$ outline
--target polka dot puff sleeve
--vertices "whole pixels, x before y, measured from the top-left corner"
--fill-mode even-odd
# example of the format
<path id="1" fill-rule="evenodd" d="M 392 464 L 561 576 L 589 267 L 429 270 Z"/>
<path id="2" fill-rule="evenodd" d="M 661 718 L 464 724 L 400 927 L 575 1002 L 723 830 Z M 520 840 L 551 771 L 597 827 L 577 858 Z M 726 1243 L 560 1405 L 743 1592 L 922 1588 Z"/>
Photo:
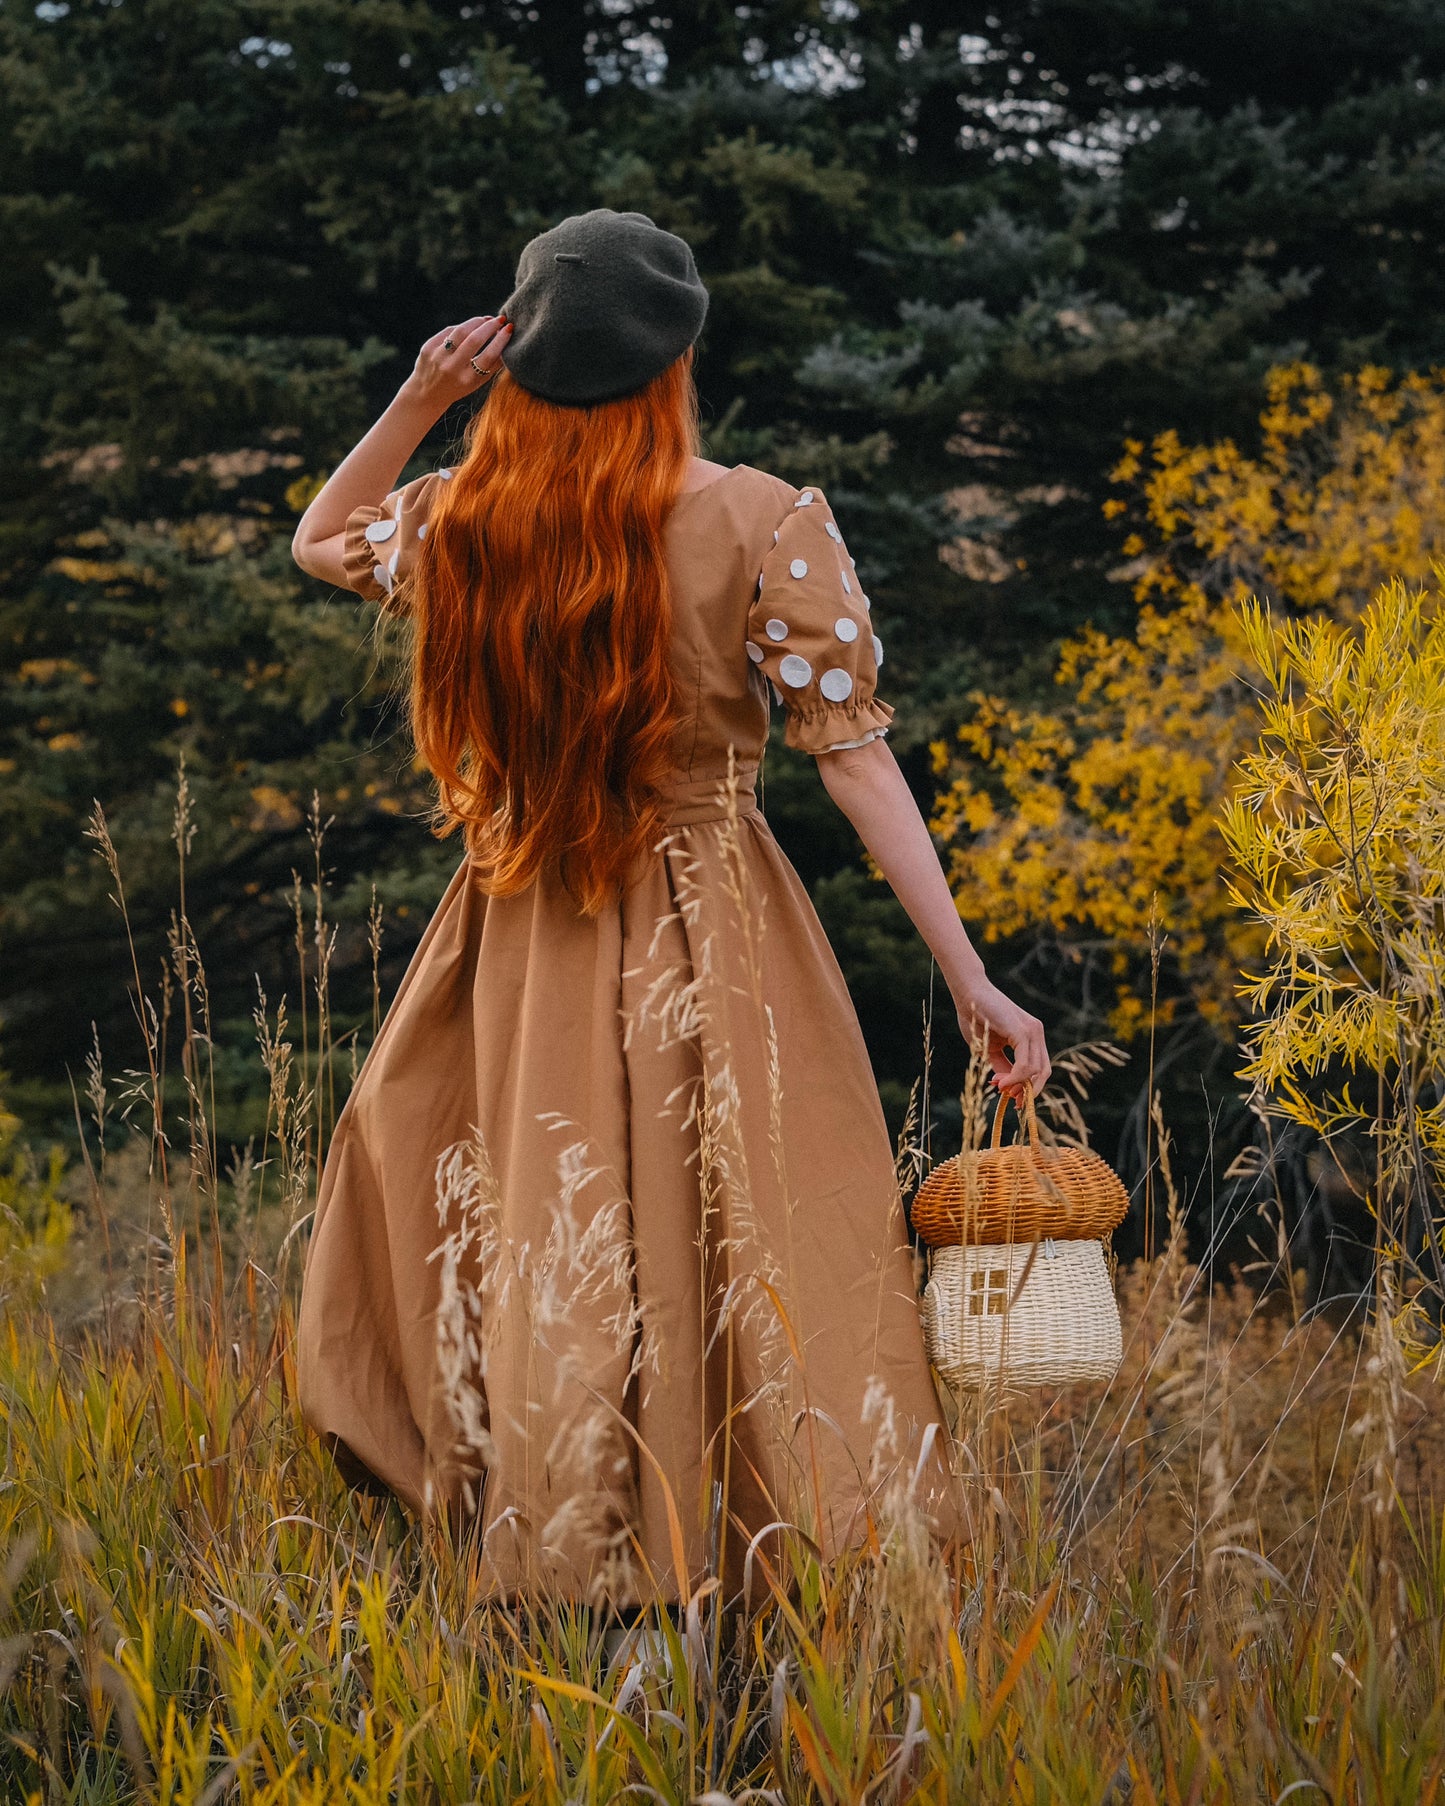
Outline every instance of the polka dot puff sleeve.
<path id="1" fill-rule="evenodd" d="M 859 745 L 885 734 L 895 711 L 874 696 L 883 650 L 870 622 L 869 603 L 822 490 L 805 488 L 777 528 L 772 549 L 765 555 L 758 593 L 749 614 L 747 653 L 780 693 L 787 716 L 784 743 L 812 755 Z"/>
<path id="2" fill-rule="evenodd" d="M 405 592 L 401 587 L 428 532 L 428 522 L 441 484 L 451 478 L 447 469 L 418 478 L 389 495 L 381 505 L 361 505 L 349 515 L 343 537 L 343 562 L 347 587 L 367 599 L 381 602 L 386 608 L 404 612 Z"/>

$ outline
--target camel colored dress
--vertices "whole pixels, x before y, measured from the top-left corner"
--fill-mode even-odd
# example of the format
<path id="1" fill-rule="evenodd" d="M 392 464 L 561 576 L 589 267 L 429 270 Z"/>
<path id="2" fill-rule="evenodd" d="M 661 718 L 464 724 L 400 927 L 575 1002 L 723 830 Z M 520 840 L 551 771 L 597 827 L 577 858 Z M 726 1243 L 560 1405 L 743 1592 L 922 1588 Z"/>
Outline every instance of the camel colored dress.
<path id="1" fill-rule="evenodd" d="M 873 694 L 882 655 L 861 584 L 824 495 L 742 466 L 676 502 L 666 532 L 674 616 L 672 662 L 685 704 L 667 834 L 615 907 L 589 919 L 552 879 L 506 899 L 489 899 L 464 861 L 431 920 L 338 1123 L 323 1176 L 305 1272 L 298 1341 L 301 1409 L 355 1481 L 379 1480 L 411 1508 L 480 1530 L 487 1585 L 502 1595 L 541 1591 L 624 1604 L 719 1574 L 736 1583 L 749 1539 L 780 1517 L 805 1526 L 829 1554 L 869 1536 L 869 1521 L 917 1508 L 942 1538 L 960 1531 L 885 1123 L 855 1011 L 814 909 L 760 811 L 754 790 L 774 698 L 787 710 L 786 743 L 814 754 L 885 733 L 893 711 Z M 385 605 L 422 540 L 442 470 L 351 516 L 346 541 L 348 581 Z"/>

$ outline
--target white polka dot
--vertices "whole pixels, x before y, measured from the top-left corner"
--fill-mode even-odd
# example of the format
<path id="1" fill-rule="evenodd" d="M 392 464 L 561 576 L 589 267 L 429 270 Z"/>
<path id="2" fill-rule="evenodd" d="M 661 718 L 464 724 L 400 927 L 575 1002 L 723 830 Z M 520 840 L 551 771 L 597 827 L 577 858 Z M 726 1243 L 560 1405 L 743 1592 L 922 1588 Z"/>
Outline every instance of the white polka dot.
<path id="1" fill-rule="evenodd" d="M 851 583 L 847 573 L 840 573 L 843 588 L 846 593 L 851 595 L 852 591 Z"/>
<path id="2" fill-rule="evenodd" d="M 801 558 L 796 558 L 789 563 L 790 574 L 796 579 L 800 579 L 806 576 L 809 568 L 806 561 Z"/>
<path id="3" fill-rule="evenodd" d="M 428 527 L 427 523 L 423 522 L 419 526 L 417 530 L 417 537 L 419 541 L 425 539 L 427 535 Z"/>
<path id="4" fill-rule="evenodd" d="M 779 666 L 779 674 L 785 683 L 795 689 L 804 688 L 811 680 L 813 675 L 812 668 L 807 660 L 795 654 L 789 654 L 782 659 Z"/>
<path id="5" fill-rule="evenodd" d="M 770 640 L 781 641 L 787 637 L 788 629 L 787 623 L 775 617 L 768 620 L 765 625 L 765 631 Z"/>
<path id="6" fill-rule="evenodd" d="M 852 693 L 853 681 L 849 673 L 842 668 L 834 667 L 824 672 L 820 680 L 820 690 L 827 701 L 842 702 Z"/>
<path id="7" fill-rule="evenodd" d="M 856 569 L 856 557 L 852 557 L 850 554 L 850 565 Z"/>
<path id="8" fill-rule="evenodd" d="M 775 529 L 773 536 L 775 544 L 779 542 L 780 538 L 780 532 Z"/>
<path id="9" fill-rule="evenodd" d="M 387 570 L 393 577 L 396 573 L 398 566 L 401 548 L 397 547 L 392 553 L 390 558 L 387 562 Z"/>
<path id="10" fill-rule="evenodd" d="M 375 582 L 389 591 L 392 587 L 392 577 L 384 565 L 378 563 L 373 568 L 372 575 Z"/>
<path id="11" fill-rule="evenodd" d="M 795 504 L 795 508 L 807 506 L 813 502 L 814 498 L 814 492 L 810 489 L 805 489 L 801 494 L 798 500 Z"/>
<path id="12" fill-rule="evenodd" d="M 449 468 L 440 468 L 437 474 L 444 480 L 451 480 L 453 473 Z"/>
<path id="13" fill-rule="evenodd" d="M 764 587 L 765 578 L 761 573 L 758 580 L 758 593 L 761 594 Z"/>
<path id="14" fill-rule="evenodd" d="M 851 617 L 839 617 L 834 624 L 834 633 L 839 640 L 846 643 L 851 643 L 857 639 L 859 630 L 857 623 Z"/>
<path id="15" fill-rule="evenodd" d="M 871 611 L 871 600 L 865 595 L 859 597 L 865 611 Z"/>
<path id="16" fill-rule="evenodd" d="M 756 664 L 761 664 L 765 656 L 763 649 L 750 640 L 746 647 L 748 657 Z"/>
<path id="17" fill-rule="evenodd" d="M 374 544 L 383 542 L 391 537 L 397 531 L 397 522 L 393 519 L 378 519 L 365 528 L 365 539 Z"/>
<path id="18" fill-rule="evenodd" d="M 880 639 L 875 633 L 872 637 L 872 647 L 876 666 L 881 667 L 883 663 L 884 649 Z"/>
<path id="19" fill-rule="evenodd" d="M 829 520 L 825 525 L 825 530 L 828 536 L 837 543 L 842 543 L 842 537 L 840 532 L 833 521 Z"/>
<path id="20" fill-rule="evenodd" d="M 778 703 L 783 703 L 783 694 L 779 687 L 769 679 L 769 683 L 773 696 Z"/>

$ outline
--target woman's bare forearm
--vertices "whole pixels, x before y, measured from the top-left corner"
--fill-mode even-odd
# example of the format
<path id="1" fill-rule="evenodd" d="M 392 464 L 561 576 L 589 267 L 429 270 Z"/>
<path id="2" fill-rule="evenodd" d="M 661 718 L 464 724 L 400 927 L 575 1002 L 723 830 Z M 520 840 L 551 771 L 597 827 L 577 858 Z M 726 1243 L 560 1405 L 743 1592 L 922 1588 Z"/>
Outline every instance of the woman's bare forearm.
<path id="1" fill-rule="evenodd" d="M 1042 1091 L 1051 1073 L 1043 1025 L 991 983 L 959 917 L 928 828 L 887 743 L 880 737 L 860 747 L 819 755 L 816 762 L 831 797 L 852 824 L 935 957 L 955 1004 L 963 1034 L 990 1060 L 997 1085 L 1017 1096 Z"/>
<path id="2" fill-rule="evenodd" d="M 293 540 L 293 556 L 306 569 L 305 552 L 319 542 L 331 540 L 344 532 L 349 515 L 360 505 L 378 505 L 394 487 L 404 467 L 439 418 L 430 403 L 414 395 L 405 383 L 379 418 L 334 471 L 303 514 Z"/>
<path id="3" fill-rule="evenodd" d="M 984 981 L 984 966 L 960 919 L 933 841 L 905 779 L 886 741 L 880 737 L 864 746 L 820 755 L 816 761 L 829 794 L 852 824 L 934 956 L 951 993 L 959 1000 Z"/>

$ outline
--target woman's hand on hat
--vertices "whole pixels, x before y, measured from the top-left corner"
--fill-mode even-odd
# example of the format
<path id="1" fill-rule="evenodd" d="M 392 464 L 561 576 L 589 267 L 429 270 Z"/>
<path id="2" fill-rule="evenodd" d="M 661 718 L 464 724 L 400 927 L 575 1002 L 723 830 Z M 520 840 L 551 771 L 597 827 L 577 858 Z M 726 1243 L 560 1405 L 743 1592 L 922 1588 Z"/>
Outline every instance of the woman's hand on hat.
<path id="1" fill-rule="evenodd" d="M 995 1086 L 1021 1103 L 1025 1087 L 1035 1098 L 1042 1092 L 1052 1072 L 1043 1025 L 984 978 L 956 1000 L 960 1027 L 970 1045 L 985 1053 L 993 1069 Z"/>
<path id="2" fill-rule="evenodd" d="M 455 402 L 478 390 L 495 375 L 514 328 L 503 316 L 477 316 L 436 333 L 421 347 L 414 370 L 403 385 L 403 391 L 411 399 L 432 409 L 438 417 Z"/>

